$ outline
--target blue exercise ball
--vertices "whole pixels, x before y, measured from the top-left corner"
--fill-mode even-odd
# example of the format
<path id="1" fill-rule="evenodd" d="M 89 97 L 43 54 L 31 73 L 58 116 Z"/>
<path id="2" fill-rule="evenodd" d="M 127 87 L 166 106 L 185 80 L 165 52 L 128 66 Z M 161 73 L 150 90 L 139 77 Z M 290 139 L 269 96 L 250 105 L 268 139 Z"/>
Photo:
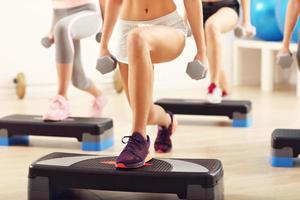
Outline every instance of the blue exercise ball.
<path id="1" fill-rule="evenodd" d="M 275 13 L 277 0 L 251 0 L 251 20 L 252 24 L 256 27 L 257 34 L 255 35 L 259 38 L 263 40 L 270 41 L 281 41 L 283 37 L 276 20 L 276 11 Z"/>
<path id="2" fill-rule="evenodd" d="M 276 11 L 276 17 L 278 25 L 282 33 L 283 34 L 284 34 L 285 20 L 286 18 L 287 8 L 289 0 L 277 0 Z M 298 21 L 293 32 L 291 40 L 293 41 L 291 42 L 297 42 L 298 40 L 298 33 L 300 29 L 300 20 L 298 20 Z"/>

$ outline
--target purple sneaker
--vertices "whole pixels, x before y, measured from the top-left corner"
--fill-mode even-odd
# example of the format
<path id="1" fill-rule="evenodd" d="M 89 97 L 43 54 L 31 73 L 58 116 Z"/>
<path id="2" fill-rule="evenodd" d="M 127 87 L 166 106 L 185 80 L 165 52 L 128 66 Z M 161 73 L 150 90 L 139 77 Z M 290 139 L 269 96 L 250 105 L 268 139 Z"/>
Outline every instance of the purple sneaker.
<path id="1" fill-rule="evenodd" d="M 127 169 L 138 168 L 143 167 L 148 160 L 147 159 L 149 154 L 150 140 L 149 136 L 147 136 L 147 142 L 140 133 L 136 132 L 134 132 L 131 136 L 127 136 L 123 137 L 122 141 L 125 145 L 124 139 L 129 137 L 127 144 L 119 156 L 116 161 L 116 168 Z"/>
<path id="2" fill-rule="evenodd" d="M 172 147 L 171 135 L 176 131 L 177 125 L 177 120 L 176 120 L 171 112 L 166 112 L 170 115 L 171 119 L 171 123 L 168 128 L 162 126 L 158 126 L 158 132 L 154 145 L 155 151 L 158 153 L 166 153 L 171 151 Z"/>

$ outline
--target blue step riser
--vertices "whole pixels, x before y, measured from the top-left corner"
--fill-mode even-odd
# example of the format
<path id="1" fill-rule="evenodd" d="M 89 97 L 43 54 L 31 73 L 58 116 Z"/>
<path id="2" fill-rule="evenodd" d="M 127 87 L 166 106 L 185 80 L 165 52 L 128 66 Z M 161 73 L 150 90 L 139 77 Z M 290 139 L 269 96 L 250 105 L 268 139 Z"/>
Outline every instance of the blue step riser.
<path id="1" fill-rule="evenodd" d="M 107 138 L 109 139 L 98 141 L 100 142 L 82 142 L 82 150 L 87 151 L 101 151 L 106 149 L 112 146 L 113 146 L 114 142 L 114 139 L 112 138 Z"/>
<path id="2" fill-rule="evenodd" d="M 271 158 L 270 162 L 273 167 L 293 167 L 294 165 L 294 158 L 288 157 L 278 157 L 275 156 L 271 157 Z"/>
<path id="3" fill-rule="evenodd" d="M 13 136 L 9 137 L 0 137 L 0 146 L 4 146 L 19 145 L 28 145 L 29 143 L 29 136 Z"/>
<path id="4" fill-rule="evenodd" d="M 252 120 L 250 119 L 240 120 L 242 119 L 234 119 L 232 122 L 232 126 L 235 127 L 240 128 L 238 127 L 243 128 L 251 127 L 252 125 Z"/>
<path id="5" fill-rule="evenodd" d="M 87 151 L 101 151 L 113 146 L 114 142 L 114 140 L 113 138 L 109 138 L 107 139 L 102 141 L 96 142 L 82 142 L 82 150 Z M 0 137 L 0 146 L 5 146 L 22 145 L 28 145 L 29 143 L 29 136 L 13 136 L 9 137 Z"/>

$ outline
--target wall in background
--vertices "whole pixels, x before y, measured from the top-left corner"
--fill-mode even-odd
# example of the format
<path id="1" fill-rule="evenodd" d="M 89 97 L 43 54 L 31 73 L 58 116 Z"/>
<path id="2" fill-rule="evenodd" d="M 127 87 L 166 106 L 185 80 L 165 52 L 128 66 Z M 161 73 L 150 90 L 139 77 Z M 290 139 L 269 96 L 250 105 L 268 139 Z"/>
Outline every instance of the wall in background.
<path id="1" fill-rule="evenodd" d="M 41 92 L 44 91 L 46 86 L 55 86 L 56 82 L 56 73 L 54 59 L 54 48 L 48 49 L 44 49 L 40 44 L 40 39 L 46 34 L 50 26 L 51 14 L 51 1 L 28 0 L 24 1 L 20 0 L 12 0 L 3 2 L 0 8 L 0 22 L 1 26 L 0 33 L 0 94 L 9 90 L 13 90 L 13 86 L 12 80 L 18 72 L 23 72 L 26 74 L 29 86 L 28 92 L 30 92 L 30 86 L 39 86 Z M 192 60 L 195 52 L 195 47 L 191 38 L 187 42 L 187 46 L 181 56 L 172 62 L 158 65 L 155 70 L 155 88 L 195 88 L 204 86 L 207 81 L 196 82 L 189 79 L 185 72 L 186 65 L 188 61 Z M 97 59 L 98 45 L 92 36 L 91 38 L 83 40 L 82 44 L 83 54 L 83 61 L 88 75 L 97 83 L 106 85 L 111 82 L 111 75 L 103 76 L 98 73 L 95 69 L 96 57 Z M 229 76 L 232 63 L 232 34 L 228 34 L 224 36 L 224 66 Z M 177 6 L 182 10 L 182 3 Z"/>

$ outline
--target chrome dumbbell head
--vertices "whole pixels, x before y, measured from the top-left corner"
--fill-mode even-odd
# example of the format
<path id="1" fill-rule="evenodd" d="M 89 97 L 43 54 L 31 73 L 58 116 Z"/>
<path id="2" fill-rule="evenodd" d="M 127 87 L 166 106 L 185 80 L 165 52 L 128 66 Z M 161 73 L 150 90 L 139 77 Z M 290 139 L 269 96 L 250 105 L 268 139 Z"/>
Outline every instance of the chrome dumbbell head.
<path id="1" fill-rule="evenodd" d="M 100 32 L 98 32 L 95 37 L 95 40 L 99 43 L 100 43 L 102 35 L 102 33 Z"/>
<path id="2" fill-rule="evenodd" d="M 52 46 L 53 42 L 53 40 L 49 39 L 51 38 L 45 37 L 41 39 L 41 43 L 43 47 L 44 46 L 46 48 L 50 48 Z"/>
<path id="3" fill-rule="evenodd" d="M 96 69 L 103 74 L 106 74 L 115 70 L 117 65 L 117 59 L 112 56 L 105 56 L 98 58 L 97 62 Z"/>
<path id="4" fill-rule="evenodd" d="M 237 38 L 246 38 L 250 39 L 254 37 L 255 37 L 256 33 L 256 31 L 255 26 L 251 35 L 247 35 L 245 28 L 241 26 L 239 26 L 234 29 L 234 33 Z"/>
<path id="5" fill-rule="evenodd" d="M 186 72 L 192 79 L 197 80 L 203 79 L 205 78 L 207 73 L 207 69 L 204 64 L 200 61 L 199 60 L 195 60 L 191 62 L 189 62 L 187 67 Z"/>
<path id="6" fill-rule="evenodd" d="M 240 27 L 236 27 L 234 30 L 234 35 L 238 38 L 242 38 L 244 34 L 244 32 L 242 28 Z"/>
<path id="7" fill-rule="evenodd" d="M 279 65 L 283 68 L 290 68 L 293 62 L 293 55 L 290 53 L 285 53 L 287 54 L 282 54 L 278 55 L 277 60 L 277 64 Z"/>

